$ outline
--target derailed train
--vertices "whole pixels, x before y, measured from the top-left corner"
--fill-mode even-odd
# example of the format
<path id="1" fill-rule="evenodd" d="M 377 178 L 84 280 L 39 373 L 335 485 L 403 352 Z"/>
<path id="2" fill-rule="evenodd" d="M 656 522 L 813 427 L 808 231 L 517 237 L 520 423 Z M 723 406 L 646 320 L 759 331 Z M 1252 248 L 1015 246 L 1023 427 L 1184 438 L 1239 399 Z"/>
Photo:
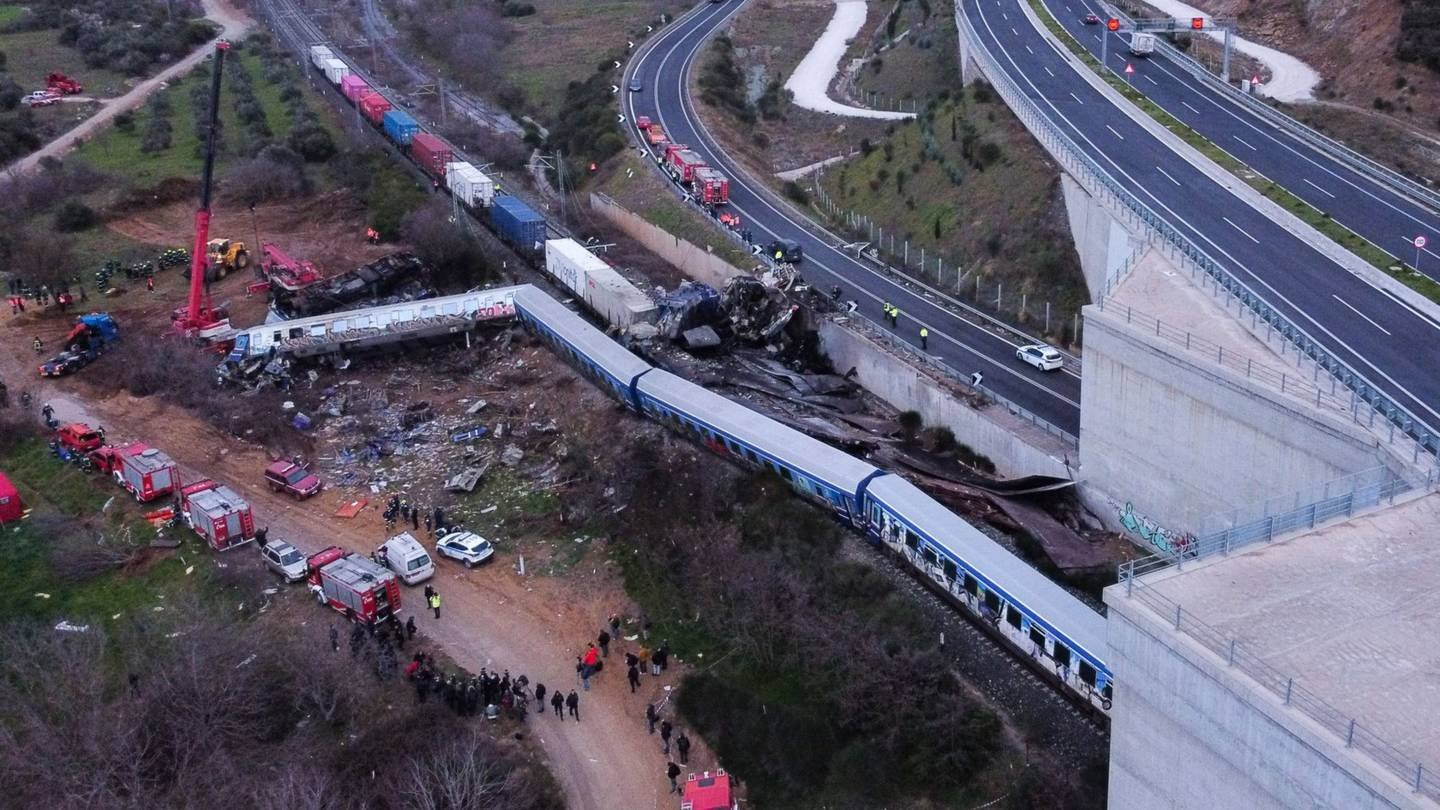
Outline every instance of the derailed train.
<path id="1" fill-rule="evenodd" d="M 1108 713 L 1113 700 L 1114 678 L 1106 663 L 1106 631 L 1103 617 L 901 477 L 891 474 L 639 359 L 540 289 L 527 285 L 514 291 L 515 313 L 524 326 L 631 409 L 692 437 L 728 460 L 777 474 L 802 496 L 827 506 L 839 519 L 900 556 L 956 606 L 983 621 L 996 636 L 1068 694 L 1101 713 Z"/>

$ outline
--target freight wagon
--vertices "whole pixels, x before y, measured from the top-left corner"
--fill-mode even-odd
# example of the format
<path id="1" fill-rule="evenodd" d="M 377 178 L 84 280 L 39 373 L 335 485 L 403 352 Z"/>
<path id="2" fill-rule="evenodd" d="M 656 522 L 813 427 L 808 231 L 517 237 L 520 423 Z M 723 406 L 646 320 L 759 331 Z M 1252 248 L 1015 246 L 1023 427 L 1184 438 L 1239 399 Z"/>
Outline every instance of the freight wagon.
<path id="1" fill-rule="evenodd" d="M 324 71 L 328 80 L 333 84 L 339 86 L 344 79 L 350 74 L 350 68 L 342 61 L 336 58 L 331 58 L 324 63 Z"/>
<path id="2" fill-rule="evenodd" d="M 413 160 L 428 174 L 438 182 L 445 179 L 447 164 L 453 161 L 453 151 L 446 143 L 436 136 L 427 132 L 416 132 L 410 142 L 410 153 Z"/>
<path id="3" fill-rule="evenodd" d="M 359 100 L 367 93 L 371 92 L 369 85 L 358 75 L 351 74 L 345 76 L 340 83 L 340 88 L 343 95 L 353 104 L 358 104 Z"/>
<path id="4" fill-rule="evenodd" d="M 118 463 L 115 473 L 116 480 L 140 502 L 147 502 L 174 491 L 179 483 L 178 466 L 168 455 L 155 448 L 149 448 L 132 453 L 118 454 Z"/>
<path id="5" fill-rule="evenodd" d="M 486 175 L 469 162 L 451 162 L 446 165 L 446 186 L 461 203 L 473 209 L 477 209 L 490 206 L 494 199 L 494 182 Z"/>
<path id="6" fill-rule="evenodd" d="M 329 47 L 322 45 L 313 45 L 309 50 L 311 62 L 314 67 L 319 70 L 324 71 L 326 62 L 334 58 L 334 54 Z"/>
<path id="7" fill-rule="evenodd" d="M 398 145 L 408 147 L 416 134 L 421 131 L 420 125 L 407 113 L 401 110 L 391 109 L 383 114 L 383 128 L 386 136 Z"/>
<path id="8" fill-rule="evenodd" d="M 696 198 L 705 205 L 719 205 L 729 203 L 729 179 L 716 170 L 708 167 L 699 167 L 694 170 L 693 175 L 692 186 Z"/>
<path id="9" fill-rule="evenodd" d="M 545 245 L 547 271 L 575 294 L 592 310 L 613 326 L 627 328 L 641 322 L 653 323 L 658 317 L 657 307 L 645 294 L 631 284 L 604 260 L 596 256 L 572 239 L 548 240 Z"/>
<path id="10" fill-rule="evenodd" d="M 491 222 L 496 233 L 519 252 L 536 252 L 540 250 L 545 240 L 546 230 L 546 220 L 519 199 L 511 196 L 496 196 L 493 205 L 489 210 Z"/>
<path id="11" fill-rule="evenodd" d="M 384 96 L 372 90 L 367 94 L 361 96 L 359 106 L 361 114 L 374 125 L 382 126 L 384 115 L 392 109 L 392 105 Z"/>

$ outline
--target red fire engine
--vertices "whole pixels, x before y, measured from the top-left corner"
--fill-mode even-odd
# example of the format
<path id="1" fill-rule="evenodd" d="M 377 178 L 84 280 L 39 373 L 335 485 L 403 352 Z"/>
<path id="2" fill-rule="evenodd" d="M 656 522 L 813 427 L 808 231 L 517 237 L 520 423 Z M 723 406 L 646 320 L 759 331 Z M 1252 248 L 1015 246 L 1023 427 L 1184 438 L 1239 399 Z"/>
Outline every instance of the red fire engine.
<path id="1" fill-rule="evenodd" d="M 713 168 L 701 166 L 694 169 L 693 174 L 693 188 L 696 198 L 705 205 L 719 205 L 729 203 L 729 180 L 722 174 Z"/>
<path id="2" fill-rule="evenodd" d="M 311 556 L 308 561 L 308 587 L 321 605 L 327 605 L 358 622 L 370 624 L 384 621 L 393 615 L 397 615 L 401 605 L 401 595 L 399 585 L 394 573 L 359 554 L 348 552 L 337 546 L 331 546 Z"/>
<path id="3" fill-rule="evenodd" d="M 173 491 L 180 484 L 178 466 L 171 458 L 160 450 L 139 445 L 129 445 L 138 448 L 127 452 L 116 452 L 116 464 L 113 473 L 118 483 L 133 494 L 138 501 L 147 502 Z"/>
<path id="4" fill-rule="evenodd" d="M 731 779 L 724 769 L 718 769 L 714 772 L 689 773 L 682 792 L 681 810 L 738 810 L 738 804 L 733 795 Z"/>
<path id="5" fill-rule="evenodd" d="M 705 167 L 704 159 L 696 152 L 683 145 L 671 144 L 666 147 L 666 157 L 665 161 L 666 169 L 677 181 L 684 183 L 691 182 L 695 169 Z"/>
<path id="6" fill-rule="evenodd" d="M 185 521 L 216 550 L 226 550 L 253 540 L 255 533 L 253 516 L 249 504 L 237 493 L 229 488 L 207 479 L 184 486 L 181 490 L 181 513 Z"/>

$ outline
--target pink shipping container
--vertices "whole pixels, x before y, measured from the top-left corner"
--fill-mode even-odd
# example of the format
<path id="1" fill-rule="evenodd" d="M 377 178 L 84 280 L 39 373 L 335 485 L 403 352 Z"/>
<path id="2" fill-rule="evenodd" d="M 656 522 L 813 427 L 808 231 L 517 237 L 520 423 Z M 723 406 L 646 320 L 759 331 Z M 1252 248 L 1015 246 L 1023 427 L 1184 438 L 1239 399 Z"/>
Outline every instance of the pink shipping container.
<path id="1" fill-rule="evenodd" d="M 360 110 L 366 119 L 376 126 L 381 124 L 385 113 L 391 110 L 392 106 L 385 97 L 371 90 L 369 93 L 361 96 L 359 103 Z"/>
<path id="2" fill-rule="evenodd" d="M 411 156 L 431 176 L 443 181 L 446 174 L 445 170 L 446 164 L 452 162 L 453 152 L 448 145 L 435 136 L 429 133 L 422 132 L 416 134 L 413 138 L 410 145 Z"/>
<path id="3" fill-rule="evenodd" d="M 369 85 L 362 79 L 354 74 L 346 75 L 341 81 L 340 88 L 344 96 L 353 103 L 357 103 L 364 94 L 370 91 Z"/>

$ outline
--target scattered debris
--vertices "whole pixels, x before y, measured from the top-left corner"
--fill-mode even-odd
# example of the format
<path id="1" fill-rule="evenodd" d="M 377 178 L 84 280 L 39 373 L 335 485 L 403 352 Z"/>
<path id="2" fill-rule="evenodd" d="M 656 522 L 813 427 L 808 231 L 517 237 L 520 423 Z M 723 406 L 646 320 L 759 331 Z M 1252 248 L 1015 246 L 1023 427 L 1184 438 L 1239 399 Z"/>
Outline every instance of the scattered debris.
<path id="1" fill-rule="evenodd" d="M 449 478 L 444 485 L 447 492 L 473 492 L 474 488 L 488 470 L 488 465 L 484 467 L 471 467 Z"/>
<path id="2" fill-rule="evenodd" d="M 506 446 L 500 457 L 501 462 L 510 467 L 516 467 L 520 462 L 525 454 L 517 445 L 511 444 Z"/>
<path id="3" fill-rule="evenodd" d="M 62 620 L 54 626 L 55 631 L 68 632 L 87 632 L 89 629 L 89 625 L 76 625 L 71 623 L 66 620 Z"/>

